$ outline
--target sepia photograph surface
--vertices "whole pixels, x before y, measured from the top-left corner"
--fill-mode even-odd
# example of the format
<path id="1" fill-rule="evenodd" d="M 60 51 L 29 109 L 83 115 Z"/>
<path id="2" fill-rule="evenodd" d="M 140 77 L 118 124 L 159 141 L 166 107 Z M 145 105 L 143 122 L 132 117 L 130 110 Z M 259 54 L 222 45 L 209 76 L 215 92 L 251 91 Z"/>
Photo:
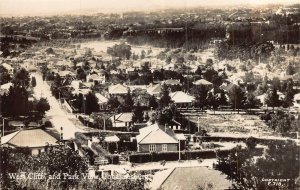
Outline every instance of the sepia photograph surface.
<path id="1" fill-rule="evenodd" d="M 216 0 L 212 1 L 198 0 L 0 0 L 0 188 L 4 190 L 230 190 L 300 190 L 300 0 Z"/>

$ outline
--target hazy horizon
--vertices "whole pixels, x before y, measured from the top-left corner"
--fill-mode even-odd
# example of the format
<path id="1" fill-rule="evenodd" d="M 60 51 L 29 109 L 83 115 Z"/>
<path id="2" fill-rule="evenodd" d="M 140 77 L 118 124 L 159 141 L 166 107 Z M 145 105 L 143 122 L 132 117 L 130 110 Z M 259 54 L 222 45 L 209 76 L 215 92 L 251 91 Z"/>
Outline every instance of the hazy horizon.
<path id="1" fill-rule="evenodd" d="M 170 0 L 0 0 L 0 16 L 35 16 L 46 15 L 69 14 L 76 14 L 77 12 L 81 13 L 86 11 L 91 13 L 94 12 L 111 13 L 133 11 L 149 11 L 165 9 L 172 8 L 187 8 L 204 6 L 215 7 L 219 7 L 241 5 L 253 5 L 276 4 L 283 4 L 283 5 L 300 3 L 300 0 L 250 0 L 246 1 L 234 0 L 216 0 L 212 1 L 198 0 L 171 0 L 172 3 L 170 5 Z"/>

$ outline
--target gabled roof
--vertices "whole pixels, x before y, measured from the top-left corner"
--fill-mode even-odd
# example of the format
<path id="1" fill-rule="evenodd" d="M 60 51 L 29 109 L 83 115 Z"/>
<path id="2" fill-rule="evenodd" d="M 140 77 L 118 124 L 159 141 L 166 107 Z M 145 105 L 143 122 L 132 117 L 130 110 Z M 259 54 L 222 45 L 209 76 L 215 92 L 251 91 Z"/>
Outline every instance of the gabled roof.
<path id="1" fill-rule="evenodd" d="M 161 86 L 162 85 L 158 84 L 155 85 L 152 84 L 148 86 L 147 91 L 150 95 L 157 94 L 159 94 L 161 91 Z"/>
<path id="2" fill-rule="evenodd" d="M 40 129 L 36 129 L 32 130 L 21 130 L 8 135 L 2 137 L 1 145 L 2 144 L 7 144 L 18 147 L 27 147 L 31 148 L 38 147 L 43 147 L 47 145 L 58 145 L 57 143 L 57 139 L 56 139 L 52 136 L 46 132 Z"/>
<path id="3" fill-rule="evenodd" d="M 97 97 L 99 105 L 100 104 L 107 103 L 108 101 L 108 99 L 99 93 L 95 93 L 96 98 Z"/>
<path id="4" fill-rule="evenodd" d="M 204 186 L 208 184 L 209 183 L 213 184 L 213 189 L 227 189 L 231 186 L 231 182 L 226 178 L 226 175 L 224 175 L 219 171 L 211 169 L 204 167 L 177 167 L 168 175 L 162 183 L 161 186 L 164 189 L 173 189 L 174 187 L 178 187 L 175 189 L 182 190 L 192 190 L 197 189 L 198 186 Z M 182 183 L 182 179 L 186 179 L 184 183 Z M 188 177 L 186 176 L 194 176 L 192 177 L 186 178 Z"/>
<path id="5" fill-rule="evenodd" d="M 147 127 L 140 129 L 140 134 L 136 136 L 137 142 L 137 143 L 142 144 L 177 144 L 178 142 L 174 135 L 169 135 L 172 133 L 167 133 L 158 126 L 158 124 L 154 124 Z M 170 130 L 169 127 L 168 130 Z"/>
<path id="6" fill-rule="evenodd" d="M 111 117 L 112 120 L 118 122 L 130 122 L 132 121 L 133 113 L 131 112 L 127 112 L 129 113 L 121 113 Z"/>
<path id="7" fill-rule="evenodd" d="M 199 79 L 201 80 L 198 80 L 194 82 L 193 83 L 193 84 L 198 85 L 205 85 L 209 86 L 213 84 L 212 83 L 204 79 Z"/>
<path id="8" fill-rule="evenodd" d="M 117 85 L 110 86 L 108 92 L 109 90 L 109 94 L 127 94 L 128 90 L 127 87 L 121 84 L 115 84 Z"/>
<path id="9" fill-rule="evenodd" d="M 175 102 L 173 103 L 190 103 L 194 101 L 195 99 L 196 98 L 192 96 L 185 93 L 181 91 L 175 91 L 177 92 L 170 93 L 170 95 L 171 99 Z"/>

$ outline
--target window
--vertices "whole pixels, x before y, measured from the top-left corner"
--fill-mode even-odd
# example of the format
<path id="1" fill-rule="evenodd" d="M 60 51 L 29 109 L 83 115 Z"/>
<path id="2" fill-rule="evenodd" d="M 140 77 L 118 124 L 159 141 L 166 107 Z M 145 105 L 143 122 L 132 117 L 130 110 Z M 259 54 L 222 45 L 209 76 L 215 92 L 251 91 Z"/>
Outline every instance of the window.
<path id="1" fill-rule="evenodd" d="M 156 150 L 156 145 L 155 144 L 153 145 L 149 145 L 149 152 L 155 152 Z"/>
<path id="2" fill-rule="evenodd" d="M 163 144 L 162 147 L 162 151 L 167 151 L 167 144 Z"/>

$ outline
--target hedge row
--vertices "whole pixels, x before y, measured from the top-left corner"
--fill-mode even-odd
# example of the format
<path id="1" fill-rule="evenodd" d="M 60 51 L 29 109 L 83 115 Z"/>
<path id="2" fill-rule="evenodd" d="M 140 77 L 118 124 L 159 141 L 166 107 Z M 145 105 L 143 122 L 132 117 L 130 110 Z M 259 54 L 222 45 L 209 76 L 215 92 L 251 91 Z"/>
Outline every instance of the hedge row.
<path id="1" fill-rule="evenodd" d="M 234 142 L 232 141 L 239 142 L 246 142 L 246 140 L 250 137 L 223 137 L 207 136 L 203 136 L 201 137 L 204 142 L 208 142 L 212 141 L 217 142 L 215 141 L 230 142 Z M 277 139 L 264 139 L 252 137 L 250 138 L 254 138 L 258 144 L 267 144 L 275 142 L 275 143 L 278 142 L 282 142 L 285 140 Z"/>
<path id="2" fill-rule="evenodd" d="M 113 155 L 111 154 L 100 145 L 99 143 L 93 142 L 91 146 L 91 148 L 97 152 L 99 156 L 103 156 L 103 157 L 107 158 L 110 164 L 118 164 L 119 162 L 119 157 L 117 155 Z"/>
<path id="3" fill-rule="evenodd" d="M 134 154 L 129 156 L 129 161 L 132 162 L 136 163 L 155 162 L 164 160 L 167 161 L 174 161 L 179 160 L 179 153 L 178 151 L 171 151 L 173 152 L 169 152 L 149 153 L 140 153 Z M 203 159 L 217 158 L 216 157 L 216 152 L 213 150 L 202 150 L 200 151 L 183 151 L 180 153 L 181 157 L 181 160 Z M 230 152 L 230 150 L 219 150 L 218 153 L 219 156 L 227 156 Z"/>

